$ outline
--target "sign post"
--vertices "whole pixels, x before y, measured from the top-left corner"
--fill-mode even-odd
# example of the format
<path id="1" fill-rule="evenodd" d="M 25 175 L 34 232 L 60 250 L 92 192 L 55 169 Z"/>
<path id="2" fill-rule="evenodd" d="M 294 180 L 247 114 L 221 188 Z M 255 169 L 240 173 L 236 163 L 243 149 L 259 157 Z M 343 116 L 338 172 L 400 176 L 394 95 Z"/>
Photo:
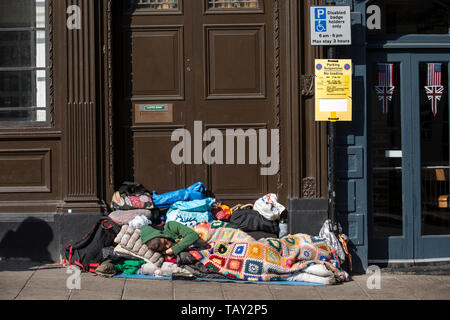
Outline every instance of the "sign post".
<path id="1" fill-rule="evenodd" d="M 316 121 L 328 121 L 329 168 L 328 179 L 329 217 L 332 224 L 333 232 L 338 233 L 336 205 L 336 121 L 352 121 L 352 65 L 351 60 L 335 60 L 335 46 L 347 45 L 351 45 L 351 11 L 350 6 L 321 6 L 321 7 L 310 7 L 310 37 L 312 46 L 329 46 L 327 54 L 329 60 L 316 60 L 315 67 L 316 78 L 315 95 Z"/>

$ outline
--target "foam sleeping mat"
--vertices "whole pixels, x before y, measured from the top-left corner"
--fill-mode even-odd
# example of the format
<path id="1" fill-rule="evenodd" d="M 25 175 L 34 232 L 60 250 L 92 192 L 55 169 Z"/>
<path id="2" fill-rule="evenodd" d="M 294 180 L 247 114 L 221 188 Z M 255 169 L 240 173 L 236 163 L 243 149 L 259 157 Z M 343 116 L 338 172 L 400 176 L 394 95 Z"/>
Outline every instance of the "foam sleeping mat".
<path id="1" fill-rule="evenodd" d="M 270 285 L 282 285 L 303 286 L 326 286 L 326 284 L 309 282 L 299 281 L 268 281 L 260 282 L 243 280 L 223 279 L 215 279 L 205 278 L 195 277 L 197 278 L 186 280 L 189 281 L 197 281 L 220 282 L 243 283 L 255 284 Z M 136 274 L 130 275 L 122 273 L 113 277 L 118 278 L 130 278 L 137 279 L 160 280 L 172 280 L 172 277 L 168 276 L 161 276 L 159 277 L 151 275 L 146 275 Z"/>

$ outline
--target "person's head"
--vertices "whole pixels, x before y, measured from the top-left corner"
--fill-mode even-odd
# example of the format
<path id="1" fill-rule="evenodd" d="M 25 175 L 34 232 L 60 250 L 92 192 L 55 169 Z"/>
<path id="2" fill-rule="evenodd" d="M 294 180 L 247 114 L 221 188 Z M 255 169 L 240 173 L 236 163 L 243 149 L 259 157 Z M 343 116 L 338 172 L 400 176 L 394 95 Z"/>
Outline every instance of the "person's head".
<path id="1" fill-rule="evenodd" d="M 147 242 L 147 246 L 154 251 L 158 252 L 162 252 L 165 251 L 170 248 L 174 245 L 173 242 L 166 238 L 161 237 L 157 237 L 152 239 Z"/>

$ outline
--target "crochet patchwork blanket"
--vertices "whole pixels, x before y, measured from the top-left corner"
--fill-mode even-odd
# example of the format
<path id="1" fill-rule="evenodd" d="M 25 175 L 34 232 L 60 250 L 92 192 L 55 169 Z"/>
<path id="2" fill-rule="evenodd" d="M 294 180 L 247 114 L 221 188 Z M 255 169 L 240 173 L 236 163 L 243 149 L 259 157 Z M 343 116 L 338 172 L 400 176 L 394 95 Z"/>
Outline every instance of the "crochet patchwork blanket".
<path id="1" fill-rule="evenodd" d="M 304 234 L 288 235 L 280 239 L 267 238 L 256 241 L 245 233 L 222 221 L 215 221 L 211 223 L 203 223 L 195 228 L 203 240 L 207 241 L 210 246 L 210 249 L 189 252 L 210 271 L 222 274 L 232 279 L 255 281 L 277 281 L 284 280 L 303 271 L 312 265 L 321 264 L 332 271 L 337 282 L 348 281 L 348 274 L 340 268 L 339 260 L 334 251 L 329 247 L 324 239 Z"/>
<path id="2" fill-rule="evenodd" d="M 217 220 L 210 223 L 203 222 L 197 225 L 193 228 L 202 239 L 210 244 L 217 241 L 230 242 L 243 242 L 256 241 L 255 239 L 245 232 L 240 229 L 239 226 L 232 225 L 228 223 L 221 221 Z"/>

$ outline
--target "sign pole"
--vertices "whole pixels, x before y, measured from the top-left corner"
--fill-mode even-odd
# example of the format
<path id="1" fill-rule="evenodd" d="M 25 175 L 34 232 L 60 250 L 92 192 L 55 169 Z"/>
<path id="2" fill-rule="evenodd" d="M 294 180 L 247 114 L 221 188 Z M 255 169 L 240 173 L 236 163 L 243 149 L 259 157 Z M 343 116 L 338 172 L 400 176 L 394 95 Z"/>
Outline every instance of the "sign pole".
<path id="1" fill-rule="evenodd" d="M 338 232 L 337 224 L 336 203 L 336 121 L 337 121 L 336 117 L 335 112 L 332 112 L 330 118 L 328 122 L 328 144 L 329 164 L 328 187 L 328 195 L 329 201 L 328 205 L 329 209 L 329 217 L 331 221 L 333 232 L 336 233 Z M 335 59 L 335 47 L 330 46 L 327 53 L 328 59 Z"/>
<path id="2" fill-rule="evenodd" d="M 310 6 L 310 38 L 312 46 L 327 46 L 327 52 L 328 60 L 324 59 L 316 59 L 315 66 L 316 83 L 315 90 L 315 103 L 316 121 L 328 121 L 328 198 L 329 200 L 328 205 L 329 213 L 328 217 L 331 222 L 333 232 L 337 235 L 338 229 L 336 203 L 336 165 L 337 161 L 336 150 L 336 121 L 352 121 L 352 64 L 351 59 L 336 59 L 336 54 L 335 50 L 336 46 L 347 46 L 352 44 L 351 33 L 351 6 L 322 5 L 324 6 Z"/>

